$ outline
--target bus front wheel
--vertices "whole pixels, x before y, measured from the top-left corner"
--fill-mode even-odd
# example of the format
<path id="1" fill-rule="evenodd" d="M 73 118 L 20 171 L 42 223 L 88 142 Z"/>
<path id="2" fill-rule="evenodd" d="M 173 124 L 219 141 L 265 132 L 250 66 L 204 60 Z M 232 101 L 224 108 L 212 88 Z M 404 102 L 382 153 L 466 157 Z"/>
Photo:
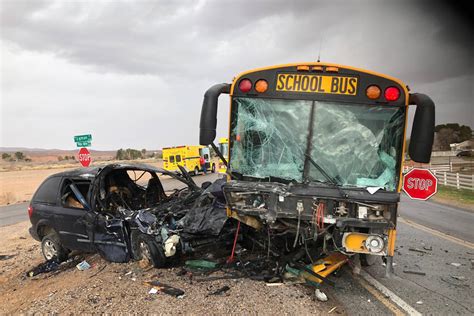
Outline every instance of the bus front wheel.
<path id="1" fill-rule="evenodd" d="M 194 176 L 198 175 L 199 171 L 199 168 L 196 166 L 193 172 L 193 175 L 196 175 Z"/>
<path id="2" fill-rule="evenodd" d="M 211 170 L 213 174 L 214 173 L 216 172 L 216 168 L 215 164 L 212 164 Z"/>

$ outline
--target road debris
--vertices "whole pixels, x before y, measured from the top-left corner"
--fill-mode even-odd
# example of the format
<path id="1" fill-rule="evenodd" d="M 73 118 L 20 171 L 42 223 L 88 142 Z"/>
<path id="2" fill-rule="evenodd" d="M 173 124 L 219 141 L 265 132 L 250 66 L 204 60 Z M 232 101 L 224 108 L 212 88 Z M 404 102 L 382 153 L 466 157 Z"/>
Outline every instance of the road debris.
<path id="1" fill-rule="evenodd" d="M 327 295 L 319 289 L 317 288 L 315 291 L 315 295 L 316 299 L 322 302 L 326 302 L 328 299 Z"/>
<path id="2" fill-rule="evenodd" d="M 43 273 L 47 273 L 58 269 L 60 264 L 56 259 L 51 259 L 41 263 L 34 268 L 27 272 L 27 277 L 32 277 Z"/>
<path id="3" fill-rule="evenodd" d="M 454 279 L 455 279 L 459 281 L 463 281 L 467 280 L 467 278 L 463 276 L 452 275 L 451 277 Z"/>
<path id="4" fill-rule="evenodd" d="M 169 295 L 176 297 L 180 297 L 186 293 L 182 290 L 171 286 L 160 282 L 158 281 L 148 281 L 144 283 L 152 286 L 152 288 L 149 293 L 154 294 L 158 292 L 162 292 Z"/>
<path id="5" fill-rule="evenodd" d="M 455 267 L 460 267 L 462 264 L 461 263 L 453 262 L 449 264 Z"/>
<path id="6" fill-rule="evenodd" d="M 217 267 L 217 263 L 211 261 L 205 260 L 187 260 L 185 263 L 186 266 L 193 269 L 204 269 L 202 270 L 214 269 Z"/>
<path id="7" fill-rule="evenodd" d="M 12 258 L 16 256 L 17 255 L 0 255 L 0 261 L 7 260 Z"/>
<path id="8" fill-rule="evenodd" d="M 83 261 L 76 265 L 77 269 L 81 271 L 87 270 L 91 268 L 91 266 L 88 262 L 84 260 L 85 261 Z"/>
<path id="9" fill-rule="evenodd" d="M 416 248 L 409 248 L 409 251 L 417 252 L 425 254 L 431 254 L 430 252 Z"/>
<path id="10" fill-rule="evenodd" d="M 34 277 L 40 274 L 50 273 L 53 275 L 74 267 L 84 259 L 76 255 L 76 257 L 71 258 L 66 261 L 62 262 L 56 261 L 58 260 L 54 258 L 41 263 L 32 269 L 29 270 L 26 274 L 27 277 Z"/>
<path id="11" fill-rule="evenodd" d="M 420 300 L 416 302 L 416 304 L 421 305 L 423 304 L 423 301 Z"/>
<path id="12" fill-rule="evenodd" d="M 230 288 L 230 287 L 226 285 L 227 286 L 224 286 L 209 294 L 210 295 L 219 295 L 223 294 L 231 289 Z"/>
<path id="13" fill-rule="evenodd" d="M 412 274 L 424 276 L 427 274 L 424 272 L 419 271 L 407 270 L 403 270 L 403 273 Z"/>

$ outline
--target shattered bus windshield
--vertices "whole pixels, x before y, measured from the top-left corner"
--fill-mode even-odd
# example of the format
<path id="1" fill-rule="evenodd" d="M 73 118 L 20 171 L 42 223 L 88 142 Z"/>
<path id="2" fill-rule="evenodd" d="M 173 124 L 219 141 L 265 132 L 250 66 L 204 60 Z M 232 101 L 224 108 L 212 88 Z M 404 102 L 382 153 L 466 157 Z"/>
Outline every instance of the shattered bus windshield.
<path id="1" fill-rule="evenodd" d="M 399 159 L 402 148 L 402 137 L 404 129 L 405 111 L 402 107 L 373 106 L 358 104 L 347 104 L 315 101 L 243 98 L 235 98 L 233 102 L 234 123 L 232 127 L 231 169 L 245 176 L 261 178 L 277 177 L 300 182 L 304 180 L 323 182 L 329 181 L 318 169 L 306 160 L 305 153 L 309 153 L 323 170 L 341 186 L 378 187 L 391 191 L 395 190 L 398 182 Z"/>

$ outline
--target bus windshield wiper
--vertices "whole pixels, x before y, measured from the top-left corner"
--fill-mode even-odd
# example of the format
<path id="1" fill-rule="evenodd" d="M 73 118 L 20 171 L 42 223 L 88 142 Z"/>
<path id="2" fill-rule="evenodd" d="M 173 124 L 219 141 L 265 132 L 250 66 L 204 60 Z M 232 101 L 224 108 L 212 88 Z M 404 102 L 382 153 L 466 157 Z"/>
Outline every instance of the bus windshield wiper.
<path id="1" fill-rule="evenodd" d="M 342 198 L 347 198 L 348 196 L 341 188 L 339 183 L 336 179 L 332 177 L 315 161 L 310 155 L 305 153 L 306 154 L 304 154 L 314 167 L 316 167 L 318 170 L 329 182 L 331 184 L 335 187 L 336 187 L 340 194 Z"/>

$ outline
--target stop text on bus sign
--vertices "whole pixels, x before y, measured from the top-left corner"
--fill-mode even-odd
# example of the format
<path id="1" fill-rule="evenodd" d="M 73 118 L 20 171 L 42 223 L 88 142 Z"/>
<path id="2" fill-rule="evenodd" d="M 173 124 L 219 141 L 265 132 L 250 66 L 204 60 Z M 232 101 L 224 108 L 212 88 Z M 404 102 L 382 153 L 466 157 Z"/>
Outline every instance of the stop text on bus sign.
<path id="1" fill-rule="evenodd" d="M 403 189 L 408 196 L 412 199 L 427 200 L 437 192 L 437 179 L 430 171 L 426 169 L 421 169 L 415 168 L 406 173 L 403 179 Z"/>
<path id="2" fill-rule="evenodd" d="M 82 166 L 85 167 L 89 167 L 91 163 L 92 160 L 91 157 L 89 150 L 86 148 L 81 148 L 78 153 L 78 159 Z"/>

